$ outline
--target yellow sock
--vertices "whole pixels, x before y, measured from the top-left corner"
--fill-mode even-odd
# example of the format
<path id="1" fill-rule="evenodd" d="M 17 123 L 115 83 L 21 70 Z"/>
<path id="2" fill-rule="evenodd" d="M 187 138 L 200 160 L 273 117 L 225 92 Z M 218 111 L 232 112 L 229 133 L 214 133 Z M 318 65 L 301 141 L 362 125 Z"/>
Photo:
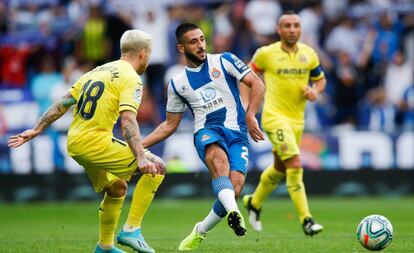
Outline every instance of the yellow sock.
<path id="1" fill-rule="evenodd" d="M 141 227 L 141 224 L 143 217 L 152 201 L 155 194 L 159 186 L 162 182 L 165 176 L 157 174 L 154 178 L 150 175 L 145 174 L 142 175 L 135 188 L 128 217 L 127 222 L 126 222 L 128 226 Z"/>
<path id="2" fill-rule="evenodd" d="M 252 196 L 252 200 L 251 202 L 252 206 L 258 209 L 261 207 L 263 202 L 276 187 L 278 183 L 282 180 L 285 175 L 285 174 L 281 172 L 276 170 L 273 166 L 274 165 L 270 165 L 269 167 L 265 169 L 261 175 L 259 184 L 258 185 L 255 191 Z"/>
<path id="3" fill-rule="evenodd" d="M 286 183 L 287 189 L 297 211 L 301 222 L 302 223 L 305 217 L 312 217 L 309 210 L 307 198 L 305 188 L 303 182 L 303 169 L 291 168 L 286 169 Z"/>
<path id="4" fill-rule="evenodd" d="M 114 245 L 114 235 L 121 211 L 122 206 L 125 196 L 117 198 L 111 197 L 106 192 L 103 200 L 102 200 L 99 211 L 99 243 L 105 245 Z"/>

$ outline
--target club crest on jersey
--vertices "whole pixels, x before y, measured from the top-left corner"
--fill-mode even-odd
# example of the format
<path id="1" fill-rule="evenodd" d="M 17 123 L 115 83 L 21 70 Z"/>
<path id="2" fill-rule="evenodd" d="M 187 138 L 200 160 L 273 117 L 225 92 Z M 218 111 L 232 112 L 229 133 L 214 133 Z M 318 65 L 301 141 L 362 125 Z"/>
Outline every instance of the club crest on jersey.
<path id="1" fill-rule="evenodd" d="M 206 135 L 203 135 L 201 140 L 203 141 L 203 142 L 208 140 L 209 138 L 210 140 L 210 136 L 205 134 Z"/>
<path id="2" fill-rule="evenodd" d="M 299 61 L 302 63 L 307 63 L 307 60 L 306 55 L 305 57 L 302 53 L 300 56 L 299 54 Z"/>
<path id="3" fill-rule="evenodd" d="M 221 73 L 218 69 L 214 68 L 213 67 L 211 74 L 213 78 L 219 78 L 221 74 Z"/>

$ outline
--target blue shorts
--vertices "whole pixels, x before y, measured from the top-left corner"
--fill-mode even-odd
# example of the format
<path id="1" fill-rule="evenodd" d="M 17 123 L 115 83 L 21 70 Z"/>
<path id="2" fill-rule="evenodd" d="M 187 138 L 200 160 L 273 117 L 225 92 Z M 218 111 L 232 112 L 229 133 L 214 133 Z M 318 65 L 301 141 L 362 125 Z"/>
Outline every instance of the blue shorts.
<path id="1" fill-rule="evenodd" d="M 199 130 L 194 136 L 194 144 L 196 148 L 198 154 L 201 160 L 205 163 L 205 150 L 206 146 L 210 144 L 215 143 L 219 144 L 227 154 L 229 160 L 230 166 L 230 170 L 236 170 L 241 172 L 245 175 L 247 174 L 248 162 L 248 141 L 247 134 L 237 131 L 229 129 L 222 127 L 217 126 L 215 127 L 209 127 Z"/>

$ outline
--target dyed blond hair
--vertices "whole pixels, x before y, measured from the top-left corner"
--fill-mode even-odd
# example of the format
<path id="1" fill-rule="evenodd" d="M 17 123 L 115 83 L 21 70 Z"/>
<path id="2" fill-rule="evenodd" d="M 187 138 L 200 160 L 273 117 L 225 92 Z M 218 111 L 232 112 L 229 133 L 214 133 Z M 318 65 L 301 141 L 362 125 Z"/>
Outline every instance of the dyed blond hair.
<path id="1" fill-rule="evenodd" d="M 151 49 L 152 37 L 150 34 L 137 29 L 132 29 L 134 30 L 129 30 L 125 31 L 120 40 L 121 55 L 122 54 L 141 51 L 139 50 L 143 49 Z"/>

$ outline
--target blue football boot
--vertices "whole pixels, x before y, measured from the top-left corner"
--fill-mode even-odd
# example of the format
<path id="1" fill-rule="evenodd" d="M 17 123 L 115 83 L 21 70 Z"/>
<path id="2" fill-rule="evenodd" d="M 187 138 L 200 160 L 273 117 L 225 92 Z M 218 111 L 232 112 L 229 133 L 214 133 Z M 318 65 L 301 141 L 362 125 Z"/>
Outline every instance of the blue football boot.
<path id="1" fill-rule="evenodd" d="M 155 250 L 148 245 L 145 240 L 141 232 L 141 229 L 137 229 L 136 231 L 132 232 L 126 232 L 122 229 L 118 235 L 117 238 L 117 242 L 122 245 L 130 247 L 140 253 L 155 253 Z"/>
<path id="2" fill-rule="evenodd" d="M 114 247 L 108 250 L 102 249 L 99 245 L 98 243 L 94 251 L 94 253 L 128 253 L 124 251 L 114 246 Z"/>

